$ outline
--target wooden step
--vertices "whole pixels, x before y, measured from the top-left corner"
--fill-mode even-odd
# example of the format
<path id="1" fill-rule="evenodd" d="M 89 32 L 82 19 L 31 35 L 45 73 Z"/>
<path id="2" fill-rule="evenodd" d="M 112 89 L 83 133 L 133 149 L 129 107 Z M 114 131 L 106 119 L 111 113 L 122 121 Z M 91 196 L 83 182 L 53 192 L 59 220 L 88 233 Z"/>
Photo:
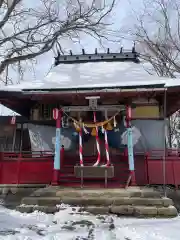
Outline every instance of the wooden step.
<path id="1" fill-rule="evenodd" d="M 125 164 L 120 162 L 115 164 L 112 163 L 112 165 L 113 165 L 118 169 L 128 169 L 128 164 Z M 61 169 L 74 169 L 75 165 L 76 166 L 80 164 L 65 164 L 63 165 L 62 165 Z M 93 165 L 95 162 L 91 163 L 84 163 L 84 166 L 93 166 Z M 107 163 L 105 162 L 101 162 L 100 164 L 101 165 L 99 166 L 104 165 Z"/>
<path id="2" fill-rule="evenodd" d="M 67 165 L 72 165 L 70 164 L 74 165 L 79 164 L 80 160 L 79 162 L 79 159 L 69 158 L 66 159 L 66 156 L 63 161 L 63 163 Z M 111 163 L 115 164 L 121 162 L 119 163 L 128 164 L 128 159 L 120 156 L 119 158 L 112 159 L 110 158 Z M 91 164 L 95 163 L 97 161 L 97 157 L 93 158 L 91 158 L 87 157 L 87 160 L 84 156 L 84 163 L 89 164 L 87 163 Z M 103 159 L 102 157 L 101 162 L 106 163 L 106 159 Z"/>
<path id="3" fill-rule="evenodd" d="M 67 164 L 66 165 L 64 164 L 61 169 L 59 178 L 60 184 L 60 185 L 67 186 L 73 185 L 74 186 L 77 184 L 79 187 L 81 183 L 81 179 L 80 178 L 76 178 L 74 174 L 74 166 L 75 166 L 80 163 L 78 161 L 78 163 L 74 161 L 74 159 L 70 161 L 65 163 Z M 118 159 L 118 162 L 114 164 L 114 171 L 115 175 L 113 179 L 108 179 L 108 186 L 113 185 L 118 186 L 119 188 L 120 185 L 125 186 L 127 182 L 129 174 L 128 166 L 127 162 L 124 162 L 120 160 L 122 159 Z M 84 185 L 88 185 L 90 186 L 95 185 L 99 185 L 103 187 L 104 187 L 104 179 L 98 179 L 94 178 L 90 179 L 85 179 L 84 177 L 83 182 L 84 180 Z M 86 166 L 90 165 L 91 167 L 95 162 L 96 158 L 92 159 L 89 159 L 87 163 L 83 164 Z M 100 163 L 103 164 L 103 162 Z"/>

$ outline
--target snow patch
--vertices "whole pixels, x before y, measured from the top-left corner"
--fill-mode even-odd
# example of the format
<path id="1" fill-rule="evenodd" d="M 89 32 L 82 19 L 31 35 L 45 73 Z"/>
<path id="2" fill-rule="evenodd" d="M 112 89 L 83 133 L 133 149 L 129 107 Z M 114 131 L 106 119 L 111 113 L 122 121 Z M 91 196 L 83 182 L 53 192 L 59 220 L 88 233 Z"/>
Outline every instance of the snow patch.
<path id="1" fill-rule="evenodd" d="M 14 210 L 9 210 L 1 206 L 0 207 L 0 239 L 17 240 L 27 239 L 30 240 L 42 239 L 46 240 L 51 239 L 73 240 L 78 239 L 92 239 L 96 240 L 100 239 L 107 240 L 122 240 L 126 239 L 133 240 L 179 240 L 179 233 L 180 217 L 172 219 L 142 219 L 124 218 L 120 218 L 113 216 L 96 216 L 84 213 L 79 214 L 70 206 L 61 204 L 60 207 L 66 207 L 66 209 L 53 214 L 48 215 L 44 213 L 36 211 L 30 214 L 20 213 Z"/>

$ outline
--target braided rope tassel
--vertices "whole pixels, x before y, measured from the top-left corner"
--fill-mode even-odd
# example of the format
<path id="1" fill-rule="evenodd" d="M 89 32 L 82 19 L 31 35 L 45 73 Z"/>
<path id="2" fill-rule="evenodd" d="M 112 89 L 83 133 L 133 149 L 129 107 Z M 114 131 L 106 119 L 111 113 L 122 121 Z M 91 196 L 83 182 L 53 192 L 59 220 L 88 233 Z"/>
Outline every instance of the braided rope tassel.
<path id="1" fill-rule="evenodd" d="M 89 134 L 89 133 L 85 127 L 83 122 L 83 130 L 85 134 Z"/>

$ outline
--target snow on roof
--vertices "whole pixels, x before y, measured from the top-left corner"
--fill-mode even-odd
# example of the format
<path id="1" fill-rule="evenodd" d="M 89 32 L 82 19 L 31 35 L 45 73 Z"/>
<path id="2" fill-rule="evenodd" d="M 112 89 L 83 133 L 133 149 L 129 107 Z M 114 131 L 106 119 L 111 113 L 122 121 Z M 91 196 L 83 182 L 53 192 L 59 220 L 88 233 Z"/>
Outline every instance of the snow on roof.
<path id="1" fill-rule="evenodd" d="M 34 90 L 65 89 L 77 89 L 100 88 L 121 87 L 134 86 L 139 86 L 163 84 L 165 87 L 176 86 L 180 86 L 180 79 L 172 79 L 161 77 L 156 76 L 158 75 L 149 75 L 144 68 L 143 64 L 139 64 L 131 62 L 87 62 L 89 63 L 60 64 L 52 69 L 52 71 L 45 77 L 43 81 L 26 82 L 20 83 L 22 84 L 8 86 L 1 88 L 1 90 L 8 91 Z"/>
<path id="2" fill-rule="evenodd" d="M 1 86 L 0 89 L 2 91 L 22 91 L 24 89 L 39 89 L 39 86 L 40 88 L 43 84 L 43 81 L 37 82 L 39 81 L 33 81 L 29 82 L 25 81 L 19 84 L 10 85 L 6 86 Z"/>
<path id="3" fill-rule="evenodd" d="M 46 78 L 46 81 L 57 84 L 56 88 L 88 88 L 109 87 L 117 87 L 139 85 L 150 85 L 149 81 L 146 80 L 147 76 L 150 77 L 146 71 L 144 70 L 142 65 L 130 62 L 88 62 L 90 63 L 78 64 L 61 64 L 54 68 L 49 74 Z M 151 79 L 155 84 L 159 84 L 159 78 L 155 78 Z M 143 75 L 146 74 L 146 77 Z"/>
<path id="4" fill-rule="evenodd" d="M 17 116 L 21 116 L 19 114 L 8 108 L 0 104 L 0 116 L 12 116 L 16 115 Z"/>

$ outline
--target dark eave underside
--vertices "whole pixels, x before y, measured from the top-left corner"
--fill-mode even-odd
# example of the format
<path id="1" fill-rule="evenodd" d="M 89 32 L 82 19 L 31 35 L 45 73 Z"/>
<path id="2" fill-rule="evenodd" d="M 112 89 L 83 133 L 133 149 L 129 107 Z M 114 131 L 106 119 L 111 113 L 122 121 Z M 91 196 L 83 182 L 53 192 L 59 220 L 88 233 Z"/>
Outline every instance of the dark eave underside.
<path id="1" fill-rule="evenodd" d="M 30 108 L 39 102 L 43 102 L 50 103 L 56 102 L 65 105 L 71 105 L 73 101 L 81 104 L 81 99 L 84 99 L 86 95 L 90 96 L 99 95 L 102 100 L 107 99 L 105 100 L 112 99 L 119 99 L 119 101 L 128 101 L 128 99 L 139 97 L 147 97 L 149 98 L 154 97 L 158 100 L 160 104 L 163 104 L 164 94 L 163 87 L 162 83 L 158 85 L 148 86 L 141 86 L 137 88 L 133 86 L 135 91 L 115 92 L 94 92 L 90 93 L 86 92 L 82 93 L 69 93 L 64 92 L 59 94 L 57 89 L 53 89 L 53 91 L 41 93 L 35 92 L 12 92 L 0 91 L 0 101 L 3 105 L 24 116 L 28 118 L 29 114 Z M 169 115 L 176 111 L 180 108 L 180 104 L 179 97 L 180 87 L 172 88 L 167 88 L 167 114 Z M 148 91 L 142 91 L 138 92 L 139 88 L 145 88 L 150 90 Z M 129 86 L 123 89 L 133 89 Z M 156 88 L 157 92 L 152 90 Z M 162 89 L 158 91 L 158 87 Z"/>

